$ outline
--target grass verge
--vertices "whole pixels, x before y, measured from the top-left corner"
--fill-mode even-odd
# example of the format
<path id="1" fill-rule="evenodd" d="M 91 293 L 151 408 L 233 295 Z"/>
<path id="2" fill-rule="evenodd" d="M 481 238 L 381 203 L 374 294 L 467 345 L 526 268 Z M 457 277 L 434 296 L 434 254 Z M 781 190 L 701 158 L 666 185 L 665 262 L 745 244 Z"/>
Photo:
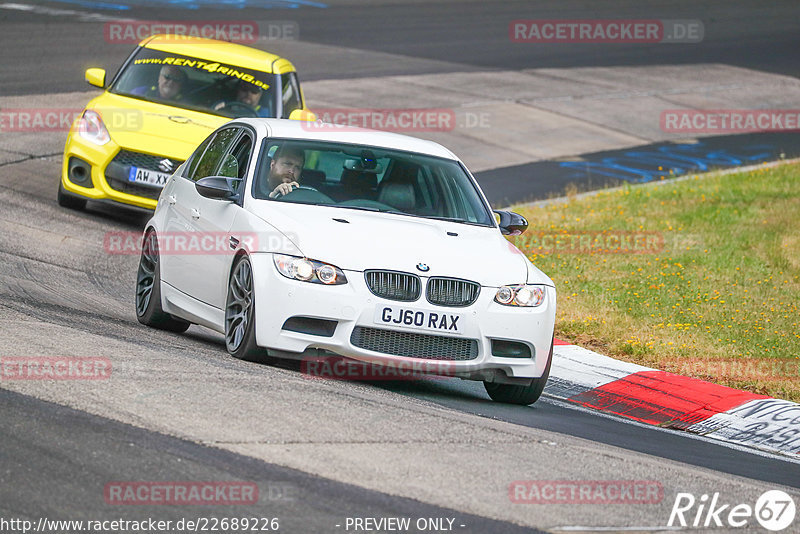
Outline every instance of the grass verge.
<path id="1" fill-rule="evenodd" d="M 785 165 L 726 175 L 699 175 L 680 181 L 630 187 L 541 206 L 513 208 L 530 220 L 528 232 L 511 240 L 541 269 L 553 279 L 559 292 L 556 336 L 619 359 L 759 393 L 800 402 L 800 164 Z"/>

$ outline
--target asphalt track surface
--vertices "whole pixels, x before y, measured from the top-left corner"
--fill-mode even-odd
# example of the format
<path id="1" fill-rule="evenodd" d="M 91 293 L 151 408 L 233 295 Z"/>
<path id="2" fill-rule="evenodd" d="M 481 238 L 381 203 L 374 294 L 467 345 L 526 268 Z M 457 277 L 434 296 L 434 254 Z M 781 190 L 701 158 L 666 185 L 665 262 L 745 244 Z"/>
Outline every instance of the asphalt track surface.
<path id="1" fill-rule="evenodd" d="M 2 483 L 15 486 L 13 492 L 4 491 L 0 512 L 3 516 L 56 518 L 65 515 L 75 520 L 109 517 L 139 521 L 152 516 L 164 521 L 216 516 L 213 507 L 194 506 L 190 508 L 147 506 L 121 509 L 97 498 L 99 491 L 113 478 L 120 480 L 247 480 L 258 484 L 263 498 L 256 505 L 242 505 L 239 517 L 280 518 L 280 530 L 290 532 L 323 532 L 351 517 L 453 517 L 455 525 L 468 525 L 467 532 L 519 533 L 536 531 L 515 525 L 424 504 L 414 500 L 394 497 L 325 479 L 133 427 L 0 389 L 0 408 L 4 414 L 4 431 L 0 436 L 0 449 L 4 470 Z M 36 457 L 36 469 L 30 469 L 31 457 Z"/>
<path id="2" fill-rule="evenodd" d="M 292 40 L 268 41 L 257 45 L 290 57 L 305 81 L 364 77 L 576 67 L 627 67 L 665 65 L 721 64 L 800 78 L 796 52 L 800 47 L 800 24 L 796 2 L 710 1 L 699 6 L 670 0 L 654 2 L 620 1 L 513 2 L 497 1 L 386 2 L 332 1 L 324 8 L 281 9 L 290 2 L 247 0 L 225 2 L 226 8 L 176 9 L 169 5 L 208 6 L 211 2 L 164 2 L 157 0 L 126 0 L 104 4 L 130 7 L 126 10 L 93 8 L 88 0 L 28 3 L 40 11 L 1 9 L 4 53 L 0 57 L 0 95 L 40 94 L 86 90 L 81 74 L 88 66 L 103 66 L 112 74 L 130 52 L 132 45 L 106 41 L 104 24 L 125 17 L 141 20 L 192 21 L 242 20 L 264 22 L 287 21 L 297 25 L 299 40 L 328 48 L 299 49 Z M 701 43 L 591 45 L 580 43 L 538 44 L 514 43 L 509 40 L 509 21 L 520 19 L 623 19 L 702 20 L 705 34 Z M 569 185 L 583 191 L 633 182 L 625 172 L 591 168 L 582 169 L 556 160 L 520 165 L 502 165 L 476 174 L 494 207 L 563 195 Z M 720 136 L 709 139 L 709 151 L 724 150 L 732 154 L 753 153 L 752 144 L 759 144 L 764 155 L 758 160 L 741 159 L 744 164 L 800 155 L 800 137 L 795 132 Z M 651 159 L 626 165 L 644 173 L 675 162 Z M 587 155 L 595 159 L 625 158 L 625 150 Z M 680 166 L 682 172 L 705 169 L 703 164 Z M 712 161 L 711 168 L 733 166 Z"/>
<path id="3" fill-rule="evenodd" d="M 457 70 L 519 69 L 546 66 L 678 64 L 682 62 L 721 62 L 793 76 L 800 75 L 795 53 L 800 47 L 796 4 L 787 1 L 760 8 L 760 3 L 710 2 L 698 13 L 694 5 L 666 2 L 649 4 L 576 2 L 531 5 L 527 2 L 382 4 L 330 3 L 328 8 L 237 10 L 224 18 L 269 18 L 299 21 L 302 39 L 327 45 L 401 55 L 411 59 L 365 68 L 343 56 L 341 63 L 304 56 L 301 68 L 305 80 Z M 345 516 L 453 516 L 468 525 L 464 532 L 532 532 L 509 522 L 495 521 L 396 495 L 333 480 L 329 472 L 313 475 L 314 469 L 297 470 L 221 449 L 218 442 L 172 437 L 192 433 L 151 423 L 146 410 L 154 407 L 133 407 L 129 418 L 109 399 L 44 389 L 23 394 L 0 389 L 0 514 L 4 516 L 96 517 L 157 515 L 162 520 L 186 515 L 186 509 L 111 509 L 98 497 L 108 480 L 173 480 L 244 479 L 258 481 L 263 493 L 272 486 L 293 488 L 293 498 L 275 498 L 247 515 L 282 515 L 287 532 L 335 531 L 331 525 Z M 131 304 L 136 258 L 109 258 L 83 245 L 85 239 L 101 237 L 103 229 L 140 231 L 145 218 L 97 206 L 82 214 L 66 213 L 54 204 L 56 156 L 0 169 L 4 209 L 0 247 L 3 269 L 0 300 L 4 354 L 27 355 L 29 350 L 82 353 L 103 351 L 102 341 L 126 343 L 120 358 L 134 359 L 146 351 L 162 351 L 164 359 L 212 371 L 218 379 L 234 381 L 240 372 L 266 377 L 261 388 L 299 373 L 288 363 L 274 368 L 230 362 L 219 337 L 194 327 L 185 337 L 150 333 L 137 325 Z M 452 380 L 427 380 L 413 383 L 333 384 L 337 396 L 364 396 L 377 406 L 388 394 L 405 411 L 421 416 L 431 407 L 533 430 L 547 437 L 581 441 L 589 456 L 607 457 L 610 449 L 633 453 L 645 465 L 674 461 L 733 485 L 742 477 L 800 489 L 800 465 L 783 460 L 727 447 L 681 434 L 636 425 L 543 399 L 531 409 L 491 404 L 479 384 Z M 0 95 L 16 95 L 85 90 L 79 73 L 89 64 L 116 65 L 127 55 L 131 46 L 104 46 L 101 23 L 82 20 L 80 15 L 49 15 L 3 10 Z M 686 53 L 688 45 L 518 47 L 507 42 L 507 21 L 519 18 L 704 18 L 707 39 Z M 556 161 L 483 172 L 482 185 L 496 183 L 494 203 L 526 195 L 539 199 L 562 190 L 569 176 Z M 770 145 L 771 155 L 798 153 L 797 136 L 762 135 L 707 139 L 712 146 L 733 151 L 755 145 Z M 153 20 L 221 17 L 219 10 L 153 10 L 134 7 L 124 14 Z M 111 16 L 119 14 L 71 4 L 46 2 L 36 5 Z M 622 182 L 602 174 L 587 177 L 591 188 Z M 198 396 L 199 411 L 188 418 L 219 409 L 212 400 Z M 589 464 L 567 467 L 570 478 L 583 478 Z M 584 162 L 601 161 L 621 153 L 584 154 Z M 254 413 L 246 409 L 230 411 L 228 417 L 244 421 Z M 514 177 L 532 174 L 538 177 L 534 184 Z M 117 421 L 130 419 L 141 423 L 132 426 Z M 107 406 L 112 418 L 98 416 Z M 43 332 L 24 332 L 29 324 Z M 383 417 L 391 418 L 391 409 L 381 410 Z M 294 402 L 314 402 L 299 395 Z M 552 525 L 558 521 L 544 520 L 535 524 Z M 153 393 L 175 400 L 156 388 Z M 157 382 L 161 388 L 178 382 Z M 682 478 L 664 485 L 686 483 Z M 541 462 L 558 461 L 556 455 Z"/>
<path id="4" fill-rule="evenodd" d="M 129 17 L 145 20 L 288 20 L 298 23 L 301 40 L 343 48 L 339 59 L 291 56 L 304 80 L 454 71 L 594 66 L 628 66 L 661 64 L 720 63 L 800 77 L 796 53 L 800 46 L 797 5 L 790 0 L 772 2 L 711 0 L 700 5 L 670 0 L 653 2 L 572 0 L 544 2 L 511 1 L 369 2 L 327 2 L 329 8 L 271 9 L 169 9 L 164 1 L 157 8 L 142 8 L 136 0 L 116 2 L 133 6 L 125 11 L 82 8 L 79 2 L 44 2 L 31 4 L 84 13 L 97 13 L 109 18 Z M 3 9 L 3 42 L 1 95 L 82 90 L 86 87 L 80 74 L 90 62 L 112 68 L 118 66 L 131 50 L 130 44 L 109 44 L 103 39 L 103 21 L 92 22 L 79 15 L 50 16 Z M 706 31 L 701 44 L 613 44 L 605 47 L 588 44 L 540 44 L 533 46 L 509 42 L 508 22 L 518 19 L 621 19 L 701 19 Z M 360 49 L 404 56 L 415 60 L 389 61 L 366 70 L 344 50 Z"/>

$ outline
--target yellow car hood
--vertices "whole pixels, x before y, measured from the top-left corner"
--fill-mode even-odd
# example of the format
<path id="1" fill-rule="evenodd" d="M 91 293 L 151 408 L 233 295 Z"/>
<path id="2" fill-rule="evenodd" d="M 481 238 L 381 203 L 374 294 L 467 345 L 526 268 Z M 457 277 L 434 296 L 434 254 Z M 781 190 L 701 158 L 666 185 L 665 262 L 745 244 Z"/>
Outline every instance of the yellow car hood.
<path id="1" fill-rule="evenodd" d="M 232 119 L 209 114 L 109 93 L 107 92 L 88 103 L 87 108 L 99 113 L 113 141 L 122 147 L 130 148 L 136 151 L 172 157 L 178 159 L 185 160 L 203 140 L 217 128 Z"/>

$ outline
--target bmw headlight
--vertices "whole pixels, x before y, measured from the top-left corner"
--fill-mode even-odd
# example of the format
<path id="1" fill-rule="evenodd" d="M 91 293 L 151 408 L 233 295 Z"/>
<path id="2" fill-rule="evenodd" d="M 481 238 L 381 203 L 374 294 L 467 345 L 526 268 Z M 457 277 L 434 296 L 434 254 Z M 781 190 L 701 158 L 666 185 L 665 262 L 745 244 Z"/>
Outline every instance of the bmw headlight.
<path id="1" fill-rule="evenodd" d="M 104 145 L 110 141 L 110 135 L 101 118 L 97 112 L 90 110 L 86 110 L 79 121 L 78 126 L 78 133 L 80 137 L 97 145 Z"/>
<path id="2" fill-rule="evenodd" d="M 518 285 L 509 285 L 503 286 L 498 289 L 495 297 L 495 301 L 503 305 L 511 306 L 534 307 L 540 306 L 544 302 L 545 294 L 545 286 L 541 285 L 532 285 L 520 284 Z"/>
<path id="3" fill-rule="evenodd" d="M 274 254 L 273 257 L 275 266 L 280 274 L 288 278 L 303 281 L 327 285 L 337 285 L 346 284 L 347 280 L 343 271 L 337 267 L 329 264 L 301 257 L 278 254 Z"/>

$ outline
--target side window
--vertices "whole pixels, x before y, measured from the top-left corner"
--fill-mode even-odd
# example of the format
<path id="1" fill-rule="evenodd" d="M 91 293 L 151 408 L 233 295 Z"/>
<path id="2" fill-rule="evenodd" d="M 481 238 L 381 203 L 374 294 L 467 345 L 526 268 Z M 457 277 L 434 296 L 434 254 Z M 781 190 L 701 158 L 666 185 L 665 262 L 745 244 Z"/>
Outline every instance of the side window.
<path id="1" fill-rule="evenodd" d="M 184 169 L 183 176 L 190 179 L 194 174 L 194 172 L 207 147 L 214 138 L 217 133 L 212 133 L 203 141 L 190 157 L 188 163 Z"/>
<path id="2" fill-rule="evenodd" d="M 236 183 L 237 189 L 242 185 L 247 173 L 248 165 L 252 154 L 253 144 L 251 136 L 245 132 L 240 138 L 233 147 L 231 151 L 226 155 L 218 172 L 219 175 L 231 178 L 239 178 L 243 181 Z"/>
<path id="3" fill-rule="evenodd" d="M 299 86 L 296 73 L 291 72 L 286 74 L 281 75 L 282 95 L 283 111 L 282 118 L 288 118 L 292 111 L 297 109 L 301 109 Z"/>
<path id="4" fill-rule="evenodd" d="M 239 132 L 239 128 L 227 128 L 218 132 L 196 164 L 187 176 L 191 180 L 196 181 L 205 177 L 214 175 L 217 170 L 228 147 Z"/>
<path id="5" fill-rule="evenodd" d="M 246 177 L 249 162 L 251 158 L 252 154 L 253 143 L 250 135 L 246 133 L 239 139 L 231 153 L 237 163 L 238 171 L 235 177 L 243 179 Z"/>

